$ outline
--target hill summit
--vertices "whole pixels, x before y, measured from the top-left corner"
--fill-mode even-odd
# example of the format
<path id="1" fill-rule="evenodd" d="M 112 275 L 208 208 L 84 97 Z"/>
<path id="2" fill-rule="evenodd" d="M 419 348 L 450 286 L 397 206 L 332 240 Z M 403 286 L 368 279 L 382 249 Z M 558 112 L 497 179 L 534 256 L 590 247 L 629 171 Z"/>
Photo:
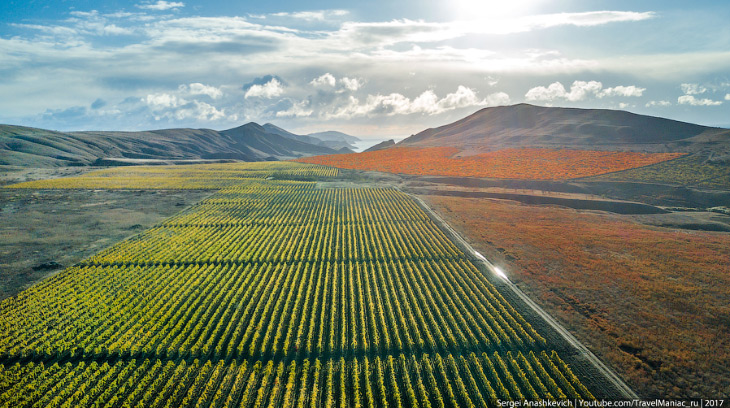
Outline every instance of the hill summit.
<path id="1" fill-rule="evenodd" d="M 485 108 L 461 120 L 437 128 L 427 129 L 400 142 L 397 146 L 427 147 L 442 146 L 456 147 L 461 149 L 492 150 L 513 147 L 536 147 L 611 150 L 626 150 L 652 152 L 691 152 L 721 149 L 717 153 L 730 152 L 730 130 L 704 126 L 657 117 L 641 115 L 619 110 L 542 107 L 522 103 L 516 105 Z"/>
<path id="2" fill-rule="evenodd" d="M 73 166 L 120 164 L 141 164 L 165 161 L 230 160 L 257 161 L 264 160 L 284 160 L 307 156 L 346 153 L 352 152 L 347 147 L 338 145 L 330 146 L 327 141 L 308 136 L 299 136 L 272 125 L 262 126 L 252 122 L 235 128 L 222 131 L 184 128 L 131 132 L 106 131 L 60 132 L 20 126 L 0 125 L 0 165 L 35 167 Z"/>

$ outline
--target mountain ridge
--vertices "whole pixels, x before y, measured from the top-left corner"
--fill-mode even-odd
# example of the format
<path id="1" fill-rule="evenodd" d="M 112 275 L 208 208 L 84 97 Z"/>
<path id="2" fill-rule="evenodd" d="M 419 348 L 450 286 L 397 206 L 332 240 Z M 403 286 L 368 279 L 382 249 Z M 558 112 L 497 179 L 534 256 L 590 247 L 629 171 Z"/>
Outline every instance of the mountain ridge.
<path id="1" fill-rule="evenodd" d="M 730 153 L 730 129 L 710 127 L 668 119 L 617 110 L 550 107 L 541 107 L 522 103 L 514 105 L 484 108 L 471 115 L 449 124 L 424 130 L 399 142 L 397 146 L 429 147 L 446 146 L 464 149 L 491 150 L 514 147 L 588 148 L 602 150 L 628 150 L 652 152 L 690 152 L 717 149 Z"/>
<path id="2" fill-rule="evenodd" d="M 13 125 L 0 125 L 0 165 L 31 167 L 80 166 L 104 163 L 107 158 L 118 158 L 129 160 L 237 160 L 250 161 L 291 159 L 310 155 L 337 154 L 340 150 L 268 132 L 259 124 L 251 122 L 235 128 L 219 131 L 208 129 L 176 128 L 133 132 L 125 131 L 95 131 L 63 132 Z"/>

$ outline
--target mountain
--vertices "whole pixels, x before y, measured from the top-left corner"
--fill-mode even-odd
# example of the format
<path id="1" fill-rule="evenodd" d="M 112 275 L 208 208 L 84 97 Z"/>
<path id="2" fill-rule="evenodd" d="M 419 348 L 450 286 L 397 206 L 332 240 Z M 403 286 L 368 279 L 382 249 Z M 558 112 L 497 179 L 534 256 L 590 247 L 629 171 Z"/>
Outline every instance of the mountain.
<path id="1" fill-rule="evenodd" d="M 315 137 L 321 140 L 328 141 L 343 141 L 352 144 L 362 140 L 358 138 L 341 132 L 335 131 L 325 131 L 323 132 L 311 133 L 307 136 Z"/>
<path id="2" fill-rule="evenodd" d="M 301 141 L 312 144 L 331 148 L 340 152 L 351 153 L 355 147 L 345 140 L 354 139 L 357 141 L 361 139 L 339 132 L 331 131 L 305 135 L 299 135 L 292 133 L 270 123 L 263 125 L 267 132 L 277 134 L 292 139 Z M 323 139 L 314 135 L 325 135 Z M 341 150 L 346 148 L 346 151 Z"/>
<path id="3" fill-rule="evenodd" d="M 282 136 L 286 138 L 292 139 L 311 144 L 316 145 L 322 145 L 323 141 L 317 138 L 309 136 L 303 135 L 298 135 L 281 128 L 270 123 L 267 123 L 262 126 L 266 132 Z"/>
<path id="4" fill-rule="evenodd" d="M 380 150 L 382 150 L 396 145 L 395 140 L 391 139 L 379 143 L 363 151 L 366 152 L 370 152 Z"/>
<path id="5" fill-rule="evenodd" d="M 218 159 L 231 159 L 249 161 L 298 158 L 303 156 L 342 153 L 339 150 L 286 137 L 279 134 L 267 132 L 265 128 L 253 122 L 236 128 L 222 131 L 207 129 L 169 129 L 135 132 L 90 131 L 86 132 L 62 132 L 11 125 L 0 125 L 0 165 L 35 167 L 45 167 L 79 165 L 88 165 L 112 158 L 133 159 L 180 160 Z"/>
<path id="6" fill-rule="evenodd" d="M 399 142 L 397 146 L 451 146 L 463 149 L 490 150 L 512 147 L 541 147 L 610 150 L 626 150 L 652 152 L 667 152 L 678 151 L 685 152 L 712 151 L 730 153 L 730 130 L 704 126 L 616 110 L 540 107 L 527 104 L 486 108 L 456 122 L 433 129 L 428 129 Z"/>

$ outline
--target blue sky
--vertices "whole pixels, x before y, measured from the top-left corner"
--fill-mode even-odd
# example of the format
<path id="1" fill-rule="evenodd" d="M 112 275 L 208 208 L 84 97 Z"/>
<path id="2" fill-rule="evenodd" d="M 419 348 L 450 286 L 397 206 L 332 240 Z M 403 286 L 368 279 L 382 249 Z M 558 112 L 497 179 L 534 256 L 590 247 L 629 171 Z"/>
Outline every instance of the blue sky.
<path id="1" fill-rule="evenodd" d="M 617 109 L 709 125 L 730 127 L 730 5 L 724 1 L 648 1 L 448 0 L 344 2 L 340 1 L 284 1 L 248 2 L 139 0 L 93 1 L 5 0 L 0 9 L 0 122 L 62 130 L 132 130 L 175 127 L 229 128 L 251 121 L 272 123 L 300 133 L 334 129 L 365 137 L 405 136 L 456 120 L 484 107 L 525 102 L 536 105 Z"/>

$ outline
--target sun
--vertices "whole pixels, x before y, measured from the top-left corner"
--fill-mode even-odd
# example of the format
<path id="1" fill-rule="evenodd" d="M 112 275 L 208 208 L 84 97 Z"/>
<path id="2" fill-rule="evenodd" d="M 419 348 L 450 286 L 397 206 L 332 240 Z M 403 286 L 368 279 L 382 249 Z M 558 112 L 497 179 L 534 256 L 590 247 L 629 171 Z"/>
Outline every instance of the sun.
<path id="1" fill-rule="evenodd" d="M 453 0 L 448 3 L 450 8 L 452 8 L 456 18 L 460 20 L 483 20 L 504 17 L 515 17 L 523 15 L 527 13 L 534 12 L 536 8 L 544 0 Z"/>

